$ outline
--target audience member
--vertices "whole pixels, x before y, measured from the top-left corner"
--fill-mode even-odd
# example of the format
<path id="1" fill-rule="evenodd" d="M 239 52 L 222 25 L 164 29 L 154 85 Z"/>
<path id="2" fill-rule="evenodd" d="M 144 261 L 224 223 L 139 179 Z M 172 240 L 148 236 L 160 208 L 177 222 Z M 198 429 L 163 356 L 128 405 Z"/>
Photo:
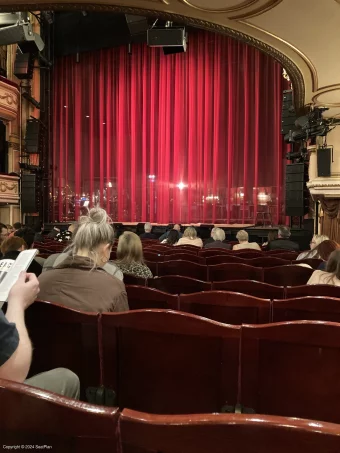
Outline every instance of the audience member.
<path id="1" fill-rule="evenodd" d="M 77 224 L 75 223 L 73 223 L 69 225 L 68 229 L 60 232 L 54 237 L 55 240 L 59 242 L 66 242 L 71 241 L 75 230 L 77 226 Z"/>
<path id="2" fill-rule="evenodd" d="M 142 239 L 157 239 L 157 236 L 153 234 L 152 233 L 152 227 L 151 223 L 147 222 L 146 222 L 144 226 L 145 233 L 141 234 L 140 237 Z"/>
<path id="3" fill-rule="evenodd" d="M 170 231 L 168 237 L 162 241 L 162 243 L 170 245 L 176 245 L 179 239 L 180 239 L 178 231 L 173 229 L 173 230 Z"/>
<path id="4" fill-rule="evenodd" d="M 315 252 L 314 258 L 319 259 L 321 259 L 323 262 L 319 265 L 318 269 L 321 270 L 326 270 L 327 264 L 327 263 L 332 252 L 338 249 L 340 245 L 336 242 L 332 240 L 324 240 L 314 249 L 316 253 Z"/>
<path id="5" fill-rule="evenodd" d="M 5 316 L 0 308 L 0 378 L 29 385 L 53 392 L 72 398 L 79 399 L 80 388 L 79 379 L 74 373 L 67 369 L 59 368 L 46 372 L 40 374 L 25 381 L 28 374 L 31 363 L 32 355 L 32 345 L 25 324 L 25 310 L 33 303 L 39 292 L 39 284 L 37 278 L 32 274 L 27 274 L 23 272 L 20 275 L 17 282 L 13 285 L 8 298 L 8 307 Z"/>
<path id="6" fill-rule="evenodd" d="M 331 285 L 340 286 L 340 250 L 338 249 L 333 251 L 329 257 L 326 268 L 326 271 L 318 270 L 314 271 L 307 283 L 307 285 L 320 284 L 326 284 Z"/>
<path id="7" fill-rule="evenodd" d="M 52 230 L 48 233 L 47 237 L 51 239 L 54 239 L 57 235 L 58 234 L 60 233 L 60 229 L 55 226 L 54 226 Z"/>
<path id="8" fill-rule="evenodd" d="M 29 249 L 33 248 L 34 240 L 35 233 L 34 230 L 28 227 L 23 227 L 15 232 L 14 235 L 15 237 L 19 237 L 23 239 L 25 242 L 27 246 L 27 249 Z"/>
<path id="9" fill-rule="evenodd" d="M 15 231 L 13 226 L 9 224 L 7 225 L 6 226 L 8 231 L 8 235 L 11 236 L 12 236 Z"/>
<path id="10" fill-rule="evenodd" d="M 213 228 L 211 234 L 213 241 L 205 244 L 205 248 L 221 248 L 231 250 L 232 246 L 229 244 L 223 242 L 225 239 L 225 233 L 223 229 L 219 228 Z"/>
<path id="11" fill-rule="evenodd" d="M 195 228 L 193 227 L 187 227 L 185 230 L 182 238 L 180 238 L 176 245 L 176 246 L 185 245 L 192 245 L 198 247 L 203 247 L 203 244 L 202 239 L 197 237 L 197 232 Z"/>
<path id="12" fill-rule="evenodd" d="M 22 228 L 23 226 L 20 222 L 16 222 L 17 223 L 14 223 L 13 228 L 14 232 L 13 230 L 14 233 Z"/>
<path id="13" fill-rule="evenodd" d="M 239 242 L 239 244 L 233 246 L 233 250 L 251 249 L 260 250 L 261 250 L 260 246 L 255 242 L 248 242 L 249 236 L 246 230 L 241 230 L 237 233 L 236 237 Z"/>
<path id="14" fill-rule="evenodd" d="M 35 230 L 34 242 L 43 243 L 44 241 L 43 230 L 44 232 L 44 226 L 42 222 L 40 221 L 35 225 L 34 232 Z"/>
<path id="15" fill-rule="evenodd" d="M 144 264 L 143 257 L 143 253 L 142 244 L 140 239 L 135 233 L 131 232 L 125 231 L 119 238 L 117 250 L 116 254 L 118 259 L 114 262 L 120 270 L 125 274 L 130 275 L 137 277 L 144 278 L 153 278 L 153 275 L 150 269 Z"/>
<path id="16" fill-rule="evenodd" d="M 301 253 L 300 254 L 297 258 L 296 260 L 308 259 L 311 258 L 316 258 L 317 251 L 316 249 L 319 244 L 326 240 L 329 240 L 329 237 L 325 235 L 314 235 L 310 243 L 310 250 L 305 251 Z"/>
<path id="17" fill-rule="evenodd" d="M 272 230 L 274 231 L 269 231 L 267 238 L 267 242 L 266 242 L 262 244 L 262 248 L 263 250 L 267 250 L 268 248 L 268 244 L 272 241 L 276 240 L 278 238 L 278 234 L 277 230 Z"/>
<path id="18" fill-rule="evenodd" d="M 113 229 L 108 223 L 107 213 L 101 208 L 92 208 L 87 215 L 80 218 L 78 227 L 70 248 L 70 252 L 57 267 L 47 272 L 43 272 L 39 278 L 41 291 L 39 295 L 41 299 L 61 304 L 73 309 L 92 312 L 125 311 L 129 309 L 125 287 L 121 281 L 104 271 L 103 267 L 109 260 L 113 242 Z"/>
<path id="19" fill-rule="evenodd" d="M 161 242 L 165 240 L 168 236 L 172 230 L 173 229 L 179 232 L 179 238 L 182 238 L 183 236 L 183 235 L 180 230 L 181 230 L 181 226 L 180 224 L 176 224 L 172 227 L 174 228 L 171 228 L 162 235 L 160 236 L 159 241 Z"/>
<path id="20" fill-rule="evenodd" d="M 22 251 L 26 250 L 28 248 L 26 243 L 24 239 L 20 237 L 14 236 L 15 237 L 10 237 L 2 243 L 1 247 L 2 259 L 12 260 L 14 262 Z M 42 272 L 42 267 L 34 258 L 27 270 L 28 273 L 33 273 L 38 277 Z"/>
<path id="21" fill-rule="evenodd" d="M 289 227 L 287 226 L 280 226 L 278 230 L 278 239 L 269 242 L 268 246 L 268 250 L 282 250 L 299 251 L 299 247 L 298 243 L 295 242 L 290 240 L 291 232 Z"/>
<path id="22" fill-rule="evenodd" d="M 205 247 L 206 245 L 215 241 L 213 237 L 213 234 L 216 227 L 211 228 L 210 237 L 206 239 L 203 240 L 204 246 Z"/>
<path id="23" fill-rule="evenodd" d="M 6 225 L 2 223 L 0 223 L 0 245 L 1 245 L 3 241 L 7 239 L 8 235 L 8 230 Z"/>

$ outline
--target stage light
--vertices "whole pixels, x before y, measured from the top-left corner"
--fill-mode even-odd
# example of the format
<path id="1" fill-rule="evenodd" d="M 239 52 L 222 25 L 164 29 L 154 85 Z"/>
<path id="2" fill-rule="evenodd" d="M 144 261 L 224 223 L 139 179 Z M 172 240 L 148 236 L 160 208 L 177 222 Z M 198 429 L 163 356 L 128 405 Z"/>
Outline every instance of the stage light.
<path id="1" fill-rule="evenodd" d="M 88 115 L 86 115 L 86 118 L 90 118 L 90 116 Z"/>
<path id="2" fill-rule="evenodd" d="M 107 185 L 107 187 L 112 188 L 112 182 L 108 182 Z"/>
<path id="3" fill-rule="evenodd" d="M 27 45 L 35 51 L 42 51 L 44 48 L 44 43 L 39 35 L 34 32 L 27 13 L 4 13 L 0 15 L 0 45 L 5 45 L 18 44 L 22 52 L 25 53 L 30 52 L 26 48 Z"/>
<path id="4" fill-rule="evenodd" d="M 148 175 L 148 179 L 153 180 L 157 179 L 156 178 L 156 176 L 154 175 Z"/>
<path id="5" fill-rule="evenodd" d="M 181 181 L 178 185 L 177 183 L 177 187 L 181 190 L 182 190 L 186 187 L 188 186 L 182 182 Z"/>

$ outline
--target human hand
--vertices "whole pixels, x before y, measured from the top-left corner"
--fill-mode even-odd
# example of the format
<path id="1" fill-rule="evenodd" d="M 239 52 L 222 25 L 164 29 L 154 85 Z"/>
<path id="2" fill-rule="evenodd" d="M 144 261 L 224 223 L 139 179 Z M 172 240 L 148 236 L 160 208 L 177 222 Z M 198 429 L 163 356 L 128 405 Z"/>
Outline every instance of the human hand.
<path id="1" fill-rule="evenodd" d="M 21 272 L 17 281 L 13 286 L 10 291 L 8 299 L 8 304 L 11 305 L 16 304 L 25 310 L 27 308 L 33 303 L 37 296 L 39 292 L 39 282 L 35 274 L 25 273 L 27 272 Z"/>

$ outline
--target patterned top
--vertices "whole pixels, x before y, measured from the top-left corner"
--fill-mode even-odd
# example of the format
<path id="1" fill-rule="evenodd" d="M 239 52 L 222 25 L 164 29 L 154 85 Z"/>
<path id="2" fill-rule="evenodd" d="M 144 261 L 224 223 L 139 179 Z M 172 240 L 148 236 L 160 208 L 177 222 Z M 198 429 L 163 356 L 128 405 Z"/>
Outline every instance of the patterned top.
<path id="1" fill-rule="evenodd" d="M 129 264 L 118 262 L 120 261 L 115 261 L 114 263 L 123 273 L 124 274 L 132 275 L 139 278 L 153 278 L 153 275 L 151 271 L 148 266 L 145 265 L 140 263 L 133 263 Z"/>

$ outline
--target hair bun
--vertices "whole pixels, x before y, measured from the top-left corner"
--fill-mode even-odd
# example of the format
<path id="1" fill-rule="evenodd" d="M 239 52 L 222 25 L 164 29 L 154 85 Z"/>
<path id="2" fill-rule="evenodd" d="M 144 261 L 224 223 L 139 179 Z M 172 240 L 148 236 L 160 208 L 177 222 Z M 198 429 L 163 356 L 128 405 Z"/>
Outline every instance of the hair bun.
<path id="1" fill-rule="evenodd" d="M 104 209 L 97 207 L 90 209 L 88 214 L 89 215 L 80 217 L 79 222 L 79 224 L 84 224 L 95 223 L 99 225 L 102 225 L 107 223 L 111 220 Z"/>

